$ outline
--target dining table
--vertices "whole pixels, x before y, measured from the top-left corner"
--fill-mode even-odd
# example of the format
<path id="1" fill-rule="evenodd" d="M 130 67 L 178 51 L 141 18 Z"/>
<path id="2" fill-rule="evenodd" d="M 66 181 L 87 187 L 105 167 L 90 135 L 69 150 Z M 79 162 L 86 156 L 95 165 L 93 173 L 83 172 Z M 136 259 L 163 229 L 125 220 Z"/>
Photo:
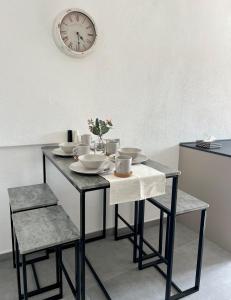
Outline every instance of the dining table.
<path id="1" fill-rule="evenodd" d="M 79 174 L 70 170 L 69 166 L 75 161 L 74 157 L 62 157 L 53 154 L 53 150 L 58 147 L 53 145 L 51 146 L 42 146 L 43 164 L 43 181 L 45 184 L 47 180 L 46 171 L 46 164 L 47 160 L 57 168 L 58 170 L 70 183 L 79 193 L 80 199 L 79 211 L 80 219 L 79 225 L 80 237 L 80 263 L 81 267 L 80 282 L 80 287 L 81 299 L 85 300 L 86 295 L 85 280 L 85 262 L 89 267 L 107 299 L 111 299 L 109 294 L 94 268 L 85 253 L 85 247 L 86 243 L 93 242 L 97 240 L 104 239 L 106 236 L 106 205 L 107 191 L 110 187 L 109 181 L 99 175 L 87 175 Z M 171 216 L 169 227 L 169 242 L 167 271 L 166 286 L 166 293 L 167 295 L 171 293 L 172 279 L 173 255 L 175 232 L 175 223 L 177 199 L 178 178 L 180 173 L 177 169 L 166 166 L 158 162 L 149 159 L 143 163 L 143 164 L 165 174 L 165 177 L 172 180 Z M 86 193 L 90 192 L 102 189 L 102 200 L 103 204 L 102 219 L 102 231 L 96 236 L 88 238 L 86 236 L 86 210 L 85 206 L 86 198 Z M 118 203 L 115 206 L 115 239 L 118 239 L 118 218 L 119 214 L 118 209 Z M 139 213 L 139 219 L 141 223 L 144 222 L 144 218 L 143 205 L 144 199 L 140 199 Z M 135 249 L 139 247 L 135 244 Z M 134 236 L 137 237 L 136 233 Z"/>

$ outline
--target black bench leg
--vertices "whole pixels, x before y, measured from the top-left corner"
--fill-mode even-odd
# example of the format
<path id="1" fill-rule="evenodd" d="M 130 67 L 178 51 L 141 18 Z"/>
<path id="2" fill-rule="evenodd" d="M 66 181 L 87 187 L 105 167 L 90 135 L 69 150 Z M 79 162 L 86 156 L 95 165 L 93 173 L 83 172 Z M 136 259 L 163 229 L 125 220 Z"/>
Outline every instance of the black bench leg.
<path id="1" fill-rule="evenodd" d="M 27 292 L 28 294 L 27 287 L 27 276 L 26 263 L 26 259 L 25 255 L 22 255 L 22 262 L 23 278 L 23 284 L 24 296 L 24 300 L 28 300 L 28 296 Z"/>
<path id="2" fill-rule="evenodd" d="M 19 249 L 17 240 L 15 241 L 16 243 L 16 267 L 17 277 L 18 293 L 18 299 L 21 300 L 22 297 L 20 296 L 22 295 L 21 292 L 21 287 L 20 272 L 20 266 L 19 253 Z"/>
<path id="3" fill-rule="evenodd" d="M 158 249 L 160 254 L 162 255 L 163 239 L 163 218 L 164 214 L 162 210 L 160 212 L 160 217 L 159 232 L 159 249 Z"/>
<path id="4" fill-rule="evenodd" d="M 11 227 L 11 231 L 12 247 L 13 263 L 13 268 L 16 268 L 16 264 L 15 251 L 15 245 L 14 230 L 13 225 L 12 214 L 11 207 L 10 210 L 10 217 Z"/>
<path id="5" fill-rule="evenodd" d="M 63 288 L 62 271 L 62 250 L 60 246 L 55 249 L 56 253 L 56 281 L 59 287 L 59 295 L 61 299 L 63 296 Z"/>
<path id="6" fill-rule="evenodd" d="M 173 179 L 172 190 L 171 209 L 169 227 L 168 247 L 167 250 L 167 262 L 168 260 L 167 269 L 167 274 L 166 287 L 165 300 L 169 300 L 171 296 L 172 275 L 173 265 L 174 244 L 175 236 L 175 227 L 176 217 L 177 197 L 178 177 L 174 177 Z"/>
<path id="7" fill-rule="evenodd" d="M 201 215 L 200 230 L 199 234 L 198 251 L 197 262 L 196 273 L 195 286 L 199 291 L 200 283 L 201 274 L 202 262 L 203 253 L 204 241 L 204 235 L 206 219 L 206 210 L 202 210 Z"/>
<path id="8" fill-rule="evenodd" d="M 79 246 L 79 242 L 77 242 L 79 241 L 75 242 L 75 282 L 76 298 L 74 299 L 79 300 L 80 300 L 81 293 L 80 290 L 80 275 L 81 271 L 80 264 L 80 259 Z"/>

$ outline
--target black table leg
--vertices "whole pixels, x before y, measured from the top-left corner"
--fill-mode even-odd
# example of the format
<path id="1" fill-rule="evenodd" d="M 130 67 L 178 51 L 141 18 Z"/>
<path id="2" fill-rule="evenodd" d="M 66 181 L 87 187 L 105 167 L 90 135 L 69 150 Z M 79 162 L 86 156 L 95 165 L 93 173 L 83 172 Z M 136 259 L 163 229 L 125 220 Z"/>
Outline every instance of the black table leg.
<path id="1" fill-rule="evenodd" d="M 114 235 L 114 239 L 117 240 L 118 238 L 118 204 L 115 204 L 115 224 Z"/>
<path id="2" fill-rule="evenodd" d="M 28 300 L 27 287 L 27 273 L 26 264 L 26 260 L 25 255 L 22 255 L 22 262 L 23 278 L 23 284 L 24 296 L 24 300 Z"/>
<path id="3" fill-rule="evenodd" d="M 77 242 L 79 241 L 75 242 L 75 284 L 76 296 L 76 300 L 81 300 L 80 289 L 80 274 L 81 270 L 80 267 L 80 263 L 79 246 L 79 242 Z"/>
<path id="4" fill-rule="evenodd" d="M 137 262 L 137 243 L 138 227 L 138 201 L 135 201 L 134 206 L 134 235 L 133 252 L 133 261 L 134 263 Z"/>
<path id="5" fill-rule="evenodd" d="M 105 188 L 103 191 L 103 238 L 106 238 L 106 195 L 107 191 Z"/>
<path id="6" fill-rule="evenodd" d="M 143 240 L 144 222 L 144 210 L 145 200 L 141 200 L 140 202 L 139 200 L 139 250 L 138 267 L 140 271 L 142 269 L 142 265 L 143 247 Z"/>
<path id="7" fill-rule="evenodd" d="M 81 277 L 80 289 L 81 293 L 81 300 L 85 300 L 85 193 L 84 191 L 80 193 L 80 255 Z"/>
<path id="8" fill-rule="evenodd" d="M 46 158 L 44 154 L 43 155 L 43 183 L 46 183 Z"/>
<path id="9" fill-rule="evenodd" d="M 171 295 L 172 274 L 173 266 L 173 256 L 174 250 L 175 230 L 176 215 L 177 199 L 177 194 L 178 180 L 178 176 L 174 177 L 173 176 L 172 193 L 171 209 L 170 218 L 169 233 L 168 244 L 167 259 L 168 263 L 167 268 L 167 272 L 166 289 L 165 300 L 169 300 Z"/>

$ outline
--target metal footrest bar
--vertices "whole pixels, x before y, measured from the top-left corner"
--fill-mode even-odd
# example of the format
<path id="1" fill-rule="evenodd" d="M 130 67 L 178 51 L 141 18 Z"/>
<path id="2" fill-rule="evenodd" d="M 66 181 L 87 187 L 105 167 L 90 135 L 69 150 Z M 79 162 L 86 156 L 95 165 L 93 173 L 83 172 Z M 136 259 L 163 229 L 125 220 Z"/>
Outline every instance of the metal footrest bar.
<path id="1" fill-rule="evenodd" d="M 146 254 L 146 253 L 143 249 L 143 255 L 144 253 L 143 260 L 147 260 L 153 258 L 158 256 L 154 253 Z M 134 240 L 130 237 L 128 239 L 134 246 L 135 245 L 135 246 L 138 250 L 139 248 L 139 247 L 136 243 L 136 246 L 134 242 Z M 138 262 L 138 260 L 134 261 L 137 262 Z"/>
<path id="2" fill-rule="evenodd" d="M 56 295 L 43 299 L 46 300 L 54 300 L 63 299 L 63 296 L 60 294 Z"/>
<path id="3" fill-rule="evenodd" d="M 31 291 L 27 293 L 28 295 L 28 297 L 32 297 L 38 295 L 52 290 L 57 289 L 59 288 L 59 284 L 55 283 L 56 284 L 52 284 L 48 286 L 41 288 L 38 290 Z M 23 297 L 22 295 L 22 299 L 24 299 Z"/>
<path id="4" fill-rule="evenodd" d="M 133 232 L 134 232 L 134 230 L 133 226 L 132 226 L 119 214 L 117 215 L 120 220 L 127 225 L 128 228 Z"/>
<path id="5" fill-rule="evenodd" d="M 64 265 L 62 261 L 61 266 L 62 270 L 67 281 L 71 289 L 73 295 L 75 296 L 77 291 L 76 290 L 68 273 L 65 266 Z"/>
<path id="6" fill-rule="evenodd" d="M 167 274 L 158 266 L 160 265 L 157 265 L 153 267 L 166 279 L 167 278 Z M 182 291 L 176 283 L 172 280 L 171 284 L 174 289 L 179 293 L 182 293 Z"/>
<path id="7" fill-rule="evenodd" d="M 184 291 L 181 291 L 181 293 L 174 295 L 170 297 L 170 300 L 175 300 L 180 299 L 184 297 L 188 296 L 194 293 L 199 291 L 199 288 L 193 287 L 194 288 L 190 288 Z"/>
<path id="8" fill-rule="evenodd" d="M 49 259 L 49 254 L 45 254 L 47 255 L 43 255 L 43 256 L 31 259 L 28 259 L 26 262 L 27 265 L 31 265 L 38 262 Z M 21 261 L 19 264 L 20 268 L 22 265 Z"/>
<path id="9" fill-rule="evenodd" d="M 147 260 L 153 258 L 158 257 L 158 255 L 154 253 L 149 253 L 151 254 L 145 254 L 142 259 L 143 260 Z M 161 261 L 163 262 L 162 258 Z"/>
<path id="10" fill-rule="evenodd" d="M 107 300 L 112 300 L 106 289 L 103 284 L 98 275 L 91 264 L 87 257 L 85 255 L 85 259 L 87 264 L 91 271 L 97 282 L 101 288 Z"/>
<path id="11" fill-rule="evenodd" d="M 149 254 L 145 254 L 147 253 L 143 250 L 143 255 L 144 253 L 143 260 L 144 260 L 152 258 L 152 254 L 154 258 L 155 257 L 157 256 L 157 255 L 153 253 Z M 165 277 L 166 280 L 166 275 L 162 269 L 158 266 L 158 264 L 156 265 L 151 266 L 153 267 L 158 271 L 159 271 L 160 274 Z M 183 291 L 176 285 L 174 281 L 172 281 L 172 286 L 176 291 L 181 292 Z M 132 238 L 129 238 L 129 241 L 133 244 L 134 244 L 134 240 L 133 242 Z M 140 246 L 136 245 L 135 244 L 136 248 L 140 248 L 138 247 Z M 164 263 L 162 259 L 161 261 L 163 263 Z M 138 258 L 137 261 L 135 262 L 138 262 Z"/>
<path id="12" fill-rule="evenodd" d="M 88 237 L 85 241 L 85 243 L 89 243 L 97 241 L 103 239 L 105 239 L 105 237 L 104 233 L 101 235 L 89 238 Z"/>
<path id="13" fill-rule="evenodd" d="M 132 233 L 128 233 L 130 234 L 126 234 L 119 236 L 118 236 L 116 240 L 118 241 L 119 240 L 130 238 L 134 236 L 134 234 Z"/>
<path id="14" fill-rule="evenodd" d="M 153 253 L 161 259 L 163 263 L 167 264 L 167 259 L 160 254 L 146 239 L 143 239 L 143 243 L 153 251 Z M 145 256 L 143 256 L 142 259 L 143 261 L 145 258 Z M 139 246 L 138 247 L 139 249 Z"/>
<path id="15" fill-rule="evenodd" d="M 37 274 L 34 263 L 31 264 L 31 265 L 33 273 L 33 274 L 37 288 L 38 289 L 40 289 L 41 288 L 39 282 Z"/>
<path id="16" fill-rule="evenodd" d="M 163 260 L 159 259 L 156 260 L 149 263 L 143 264 L 142 265 L 141 270 L 151 267 L 153 267 L 159 264 L 163 263 Z"/>

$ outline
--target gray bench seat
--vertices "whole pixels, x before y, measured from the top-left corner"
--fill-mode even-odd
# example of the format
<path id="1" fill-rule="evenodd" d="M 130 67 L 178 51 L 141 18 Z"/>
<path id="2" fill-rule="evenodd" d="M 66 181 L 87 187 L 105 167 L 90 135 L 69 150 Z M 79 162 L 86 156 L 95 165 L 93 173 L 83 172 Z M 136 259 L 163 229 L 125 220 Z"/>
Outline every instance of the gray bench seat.
<path id="1" fill-rule="evenodd" d="M 177 198 L 177 205 L 176 214 L 178 215 L 194 211 L 203 210 L 208 208 L 209 206 L 208 204 L 194 197 L 189 194 L 182 191 L 178 189 Z M 161 208 L 169 212 L 171 211 L 171 195 L 172 187 L 167 185 L 166 190 L 166 194 L 154 198 L 148 199 L 148 201 Z"/>
<path id="2" fill-rule="evenodd" d="M 15 234 L 18 242 L 20 254 L 26 254 L 58 245 L 78 240 L 79 238 L 79 232 L 77 228 L 73 223 L 62 207 L 58 205 L 34 210 L 20 212 L 12 215 Z"/>
<path id="3" fill-rule="evenodd" d="M 12 213 L 15 213 L 20 211 L 38 208 L 44 207 L 52 205 L 56 205 L 58 202 L 57 198 L 47 184 L 35 184 L 37 185 L 24 186 L 20 187 L 10 188 L 8 190 L 10 205 Z"/>

